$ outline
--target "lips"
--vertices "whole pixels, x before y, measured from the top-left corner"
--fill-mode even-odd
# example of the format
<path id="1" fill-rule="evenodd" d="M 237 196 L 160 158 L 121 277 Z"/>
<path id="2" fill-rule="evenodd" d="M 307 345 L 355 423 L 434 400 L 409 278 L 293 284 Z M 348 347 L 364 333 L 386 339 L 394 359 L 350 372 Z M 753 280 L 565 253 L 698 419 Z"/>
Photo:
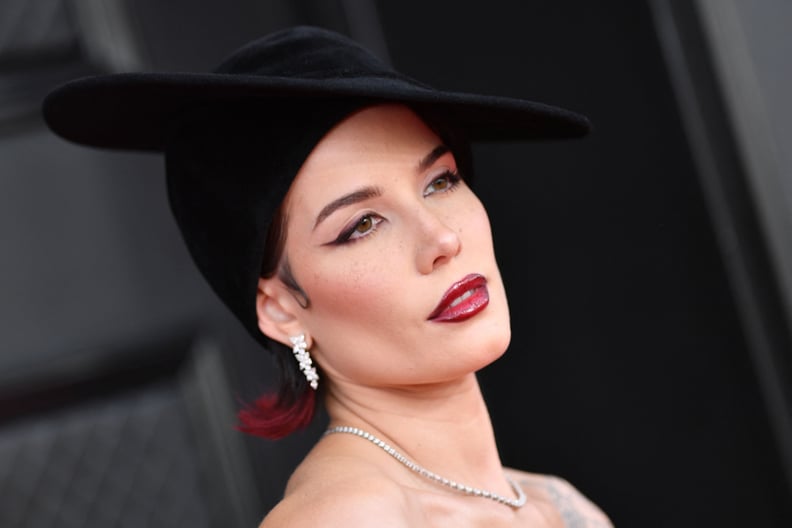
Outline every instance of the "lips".
<path id="1" fill-rule="evenodd" d="M 438 304 L 427 320 L 438 322 L 456 322 L 463 321 L 477 314 L 488 305 L 489 297 L 485 277 L 479 274 L 470 274 L 454 284 L 447 290 Z"/>

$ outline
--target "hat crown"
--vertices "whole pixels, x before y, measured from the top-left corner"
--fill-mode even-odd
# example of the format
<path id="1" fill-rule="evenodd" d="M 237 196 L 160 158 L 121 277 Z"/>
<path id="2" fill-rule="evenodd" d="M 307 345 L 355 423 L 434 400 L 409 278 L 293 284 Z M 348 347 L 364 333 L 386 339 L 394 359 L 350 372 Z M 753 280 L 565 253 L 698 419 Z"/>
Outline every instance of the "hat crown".
<path id="1" fill-rule="evenodd" d="M 215 69 L 215 73 L 301 79 L 335 79 L 369 77 L 383 77 L 406 80 L 405 76 L 396 72 L 372 53 L 347 37 L 321 28 L 309 26 L 298 26 L 279 31 L 252 42 L 236 51 Z"/>

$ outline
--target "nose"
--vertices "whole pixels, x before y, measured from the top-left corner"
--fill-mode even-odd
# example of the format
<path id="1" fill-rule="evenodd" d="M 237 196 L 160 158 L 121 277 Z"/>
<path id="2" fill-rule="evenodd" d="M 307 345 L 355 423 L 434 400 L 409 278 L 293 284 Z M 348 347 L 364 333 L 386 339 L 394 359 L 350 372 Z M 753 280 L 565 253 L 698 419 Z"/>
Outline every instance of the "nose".
<path id="1" fill-rule="evenodd" d="M 427 274 L 454 258 L 461 251 L 462 245 L 458 232 L 452 228 L 438 216 L 430 211 L 422 210 L 419 214 L 417 223 L 420 234 L 417 255 L 417 268 L 423 274 Z"/>

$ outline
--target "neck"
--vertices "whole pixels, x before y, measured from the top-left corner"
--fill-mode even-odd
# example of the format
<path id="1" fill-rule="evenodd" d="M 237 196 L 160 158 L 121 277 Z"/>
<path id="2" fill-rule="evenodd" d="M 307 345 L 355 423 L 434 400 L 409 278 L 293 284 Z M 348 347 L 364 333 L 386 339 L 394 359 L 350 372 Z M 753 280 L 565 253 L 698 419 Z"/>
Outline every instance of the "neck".
<path id="1" fill-rule="evenodd" d="M 353 426 L 364 430 L 388 442 L 413 461 L 440 475 L 474 486 L 489 487 L 508 495 L 510 491 L 505 479 L 489 415 L 475 373 L 449 383 L 411 388 L 387 389 L 335 384 L 329 387 L 326 404 L 331 426 Z M 373 450 L 368 455 L 383 456 Z"/>

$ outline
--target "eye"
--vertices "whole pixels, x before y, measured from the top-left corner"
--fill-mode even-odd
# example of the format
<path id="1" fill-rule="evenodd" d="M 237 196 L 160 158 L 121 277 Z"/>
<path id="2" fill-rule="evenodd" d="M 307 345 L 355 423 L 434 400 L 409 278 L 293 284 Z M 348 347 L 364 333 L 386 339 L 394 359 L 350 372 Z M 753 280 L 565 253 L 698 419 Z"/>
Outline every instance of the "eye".
<path id="1" fill-rule="evenodd" d="M 438 192 L 447 192 L 454 189 L 458 185 L 461 180 L 461 176 L 455 171 L 447 170 L 433 179 L 424 191 L 424 197 Z"/>
<path id="2" fill-rule="evenodd" d="M 344 230 L 333 243 L 338 244 L 346 243 L 358 240 L 364 237 L 369 236 L 376 231 L 377 227 L 384 219 L 381 217 L 372 213 L 366 213 Z"/>
<path id="3" fill-rule="evenodd" d="M 374 220 L 372 216 L 368 215 L 362 217 L 355 226 L 353 232 L 351 233 L 352 235 L 359 234 L 363 235 L 369 231 L 374 227 Z"/>

